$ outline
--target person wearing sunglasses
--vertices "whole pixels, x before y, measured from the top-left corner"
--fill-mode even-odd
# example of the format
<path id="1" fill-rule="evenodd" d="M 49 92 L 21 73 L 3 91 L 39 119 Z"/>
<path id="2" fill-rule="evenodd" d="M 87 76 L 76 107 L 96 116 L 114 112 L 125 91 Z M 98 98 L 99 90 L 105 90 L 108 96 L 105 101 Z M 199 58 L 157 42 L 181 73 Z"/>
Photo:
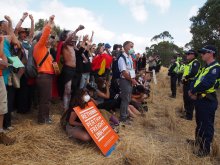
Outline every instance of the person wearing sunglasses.
<path id="1" fill-rule="evenodd" d="M 219 87 L 220 75 L 220 65 L 216 60 L 217 53 L 217 49 L 213 46 L 212 45 L 208 45 L 199 50 L 199 53 L 201 53 L 201 57 L 202 59 L 206 64 L 197 78 L 191 85 L 191 87 L 188 93 L 191 98 L 195 100 L 196 121 L 195 140 L 196 141 L 187 141 L 191 144 L 199 146 L 199 150 L 195 152 L 193 153 L 199 157 L 204 157 L 209 155 L 210 153 L 210 149 L 213 138 L 214 132 L 214 127 L 215 111 L 217 110 L 218 104 L 216 93 L 216 89 Z"/>
<path id="2" fill-rule="evenodd" d="M 194 79 L 198 76 L 200 68 L 200 63 L 197 58 L 198 55 L 196 51 L 194 50 L 190 50 L 186 52 L 186 54 L 187 64 L 185 65 L 182 79 L 183 87 L 183 98 L 185 113 L 181 118 L 183 118 L 187 120 L 191 120 L 193 119 L 194 101 L 189 97 L 188 92 L 190 88 L 190 85 Z"/>

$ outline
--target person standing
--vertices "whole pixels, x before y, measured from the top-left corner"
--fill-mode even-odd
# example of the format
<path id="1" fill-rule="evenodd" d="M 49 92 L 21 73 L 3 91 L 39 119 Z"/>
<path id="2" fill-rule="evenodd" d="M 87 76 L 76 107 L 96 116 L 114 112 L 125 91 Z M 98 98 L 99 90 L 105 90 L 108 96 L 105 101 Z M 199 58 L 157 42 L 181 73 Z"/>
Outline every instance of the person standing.
<path id="1" fill-rule="evenodd" d="M 6 88 L 2 74 L 2 69 L 4 69 L 8 67 L 7 59 L 5 55 L 4 56 L 3 48 L 4 38 L 1 33 L 0 36 L 0 144 L 9 145 L 13 144 L 15 142 L 15 138 L 11 138 L 6 135 L 3 131 L 3 125 L 4 115 L 7 114 L 8 109 L 7 104 L 7 93 Z"/>
<path id="2" fill-rule="evenodd" d="M 181 117 L 187 120 L 191 120 L 193 119 L 194 101 L 189 97 L 188 92 L 190 88 L 190 85 L 199 73 L 200 68 L 200 64 L 196 57 L 197 57 L 197 55 L 196 51 L 192 50 L 189 50 L 186 54 L 187 63 L 184 68 L 183 76 L 182 80 L 183 86 L 183 99 L 184 103 L 185 115 Z"/>
<path id="3" fill-rule="evenodd" d="M 36 79 L 36 81 L 39 99 L 39 103 L 38 122 L 40 124 L 51 124 L 52 122 L 53 121 L 49 118 L 50 106 L 50 102 L 52 95 L 52 82 L 54 74 L 54 70 L 52 65 L 53 61 L 52 55 L 50 54 L 49 49 L 51 45 L 50 39 L 50 35 L 52 28 L 54 24 L 54 15 L 52 15 L 49 19 L 48 23 L 47 23 L 43 29 L 43 32 L 36 37 L 37 38 L 37 42 L 34 48 L 33 56 L 35 60 L 37 65 L 38 75 Z"/>
<path id="4" fill-rule="evenodd" d="M 121 99 L 120 112 L 120 120 L 123 124 L 128 125 L 130 124 L 128 120 L 128 106 L 130 102 L 131 98 L 132 90 L 132 85 L 136 85 L 137 83 L 135 79 L 135 71 L 133 68 L 133 64 L 132 59 L 130 55 L 131 54 L 130 50 L 133 50 L 133 43 L 130 41 L 125 41 L 123 45 L 124 51 L 118 61 L 118 67 L 121 74 L 121 76 L 119 80 L 120 91 L 121 91 L 120 95 Z M 121 57 L 124 56 L 125 58 Z"/>
<path id="5" fill-rule="evenodd" d="M 218 103 L 216 94 L 216 90 L 219 86 L 220 74 L 220 65 L 216 60 L 217 50 L 214 46 L 210 45 L 208 45 L 199 50 L 199 53 L 201 53 L 202 59 L 206 64 L 206 65 L 202 70 L 198 77 L 191 85 L 191 87 L 188 93 L 191 98 L 195 100 L 196 119 L 195 140 L 194 144 L 200 145 L 199 146 L 199 150 L 196 152 L 193 153 L 199 157 L 204 157 L 209 155 L 210 153 L 210 146 L 213 138 L 214 132 L 214 128 L 215 112 L 217 109 Z"/>
<path id="6" fill-rule="evenodd" d="M 172 98 L 176 98 L 176 86 L 178 75 L 179 68 L 179 64 L 175 55 L 174 57 L 171 61 L 171 64 L 168 71 L 168 75 L 170 76 L 171 86 L 171 91 L 172 93 L 170 97 Z"/>

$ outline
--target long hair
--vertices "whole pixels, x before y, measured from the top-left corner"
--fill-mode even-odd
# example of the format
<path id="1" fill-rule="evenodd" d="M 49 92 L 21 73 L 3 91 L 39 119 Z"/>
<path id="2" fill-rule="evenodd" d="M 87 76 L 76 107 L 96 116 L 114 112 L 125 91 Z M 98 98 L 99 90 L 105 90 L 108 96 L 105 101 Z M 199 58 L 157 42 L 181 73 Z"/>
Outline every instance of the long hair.
<path id="1" fill-rule="evenodd" d="M 86 91 L 85 89 L 79 89 L 76 93 L 75 95 L 71 100 L 69 108 L 71 108 L 71 109 L 78 106 L 82 109 L 85 108 L 85 107 L 87 103 L 84 102 L 83 97 L 85 95 Z"/>

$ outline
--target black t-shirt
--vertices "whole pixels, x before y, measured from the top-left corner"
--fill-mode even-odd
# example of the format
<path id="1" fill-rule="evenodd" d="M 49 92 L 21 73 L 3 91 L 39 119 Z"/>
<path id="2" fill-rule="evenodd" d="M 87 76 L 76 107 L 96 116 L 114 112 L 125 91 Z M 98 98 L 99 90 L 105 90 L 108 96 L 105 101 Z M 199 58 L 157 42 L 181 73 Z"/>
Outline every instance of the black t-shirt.
<path id="1" fill-rule="evenodd" d="M 83 53 L 85 49 L 81 47 L 80 46 L 79 50 L 75 50 L 76 60 L 76 72 L 78 73 L 82 73 L 83 71 L 83 60 L 82 53 Z"/>
<path id="2" fill-rule="evenodd" d="M 88 61 L 87 63 L 83 63 L 83 69 L 82 73 L 90 73 L 91 71 L 91 63 L 89 57 L 89 52 L 86 50 L 84 53 L 84 54 Z"/>

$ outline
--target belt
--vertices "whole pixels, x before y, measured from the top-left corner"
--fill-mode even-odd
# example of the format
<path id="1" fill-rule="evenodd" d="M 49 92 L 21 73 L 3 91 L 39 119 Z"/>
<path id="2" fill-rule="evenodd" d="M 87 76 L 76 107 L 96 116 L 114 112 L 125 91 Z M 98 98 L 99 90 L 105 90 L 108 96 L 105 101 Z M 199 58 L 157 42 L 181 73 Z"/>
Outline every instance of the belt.
<path id="1" fill-rule="evenodd" d="M 214 93 L 201 93 L 197 95 L 198 99 L 207 99 L 212 101 L 216 101 L 217 99 L 216 92 L 212 92 Z"/>

